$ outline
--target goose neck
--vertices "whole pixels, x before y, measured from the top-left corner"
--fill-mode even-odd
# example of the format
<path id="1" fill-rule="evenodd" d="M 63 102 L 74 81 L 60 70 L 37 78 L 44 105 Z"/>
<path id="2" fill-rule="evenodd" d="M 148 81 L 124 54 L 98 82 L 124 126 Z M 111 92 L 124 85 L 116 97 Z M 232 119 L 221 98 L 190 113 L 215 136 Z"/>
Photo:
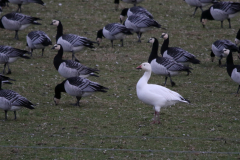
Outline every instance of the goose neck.
<path id="1" fill-rule="evenodd" d="M 157 39 L 156 38 L 152 46 L 152 50 L 148 60 L 148 63 L 151 63 L 152 60 L 158 58 L 158 51 L 159 43 Z"/>
<path id="2" fill-rule="evenodd" d="M 164 52 L 168 49 L 169 43 L 169 37 L 166 39 L 165 39 L 162 45 L 161 50 L 161 51 L 162 56 Z"/>
<path id="3" fill-rule="evenodd" d="M 226 60 L 227 66 L 227 71 L 229 76 L 231 77 L 232 72 L 235 67 L 234 63 L 233 62 L 232 52 L 230 51 L 229 55 L 227 57 L 227 62 Z"/>
<path id="4" fill-rule="evenodd" d="M 145 72 L 138 82 L 137 86 L 140 87 L 147 84 L 149 79 L 150 79 L 151 75 L 151 71 L 145 71 Z"/>
<path id="5" fill-rule="evenodd" d="M 61 99 L 61 92 L 66 92 L 64 85 L 64 84 L 66 81 L 67 80 L 63 81 L 60 85 L 59 83 L 55 88 L 55 96 L 54 97 L 58 99 Z"/>
<path id="6" fill-rule="evenodd" d="M 59 25 L 57 27 L 57 33 L 56 38 L 56 42 L 57 44 L 57 40 L 63 35 L 63 27 L 61 22 L 59 22 Z"/>
<path id="7" fill-rule="evenodd" d="M 58 50 L 58 54 L 54 57 L 54 65 L 57 70 L 58 70 L 59 67 L 63 60 L 62 61 L 63 51 L 62 46 L 59 51 Z"/>

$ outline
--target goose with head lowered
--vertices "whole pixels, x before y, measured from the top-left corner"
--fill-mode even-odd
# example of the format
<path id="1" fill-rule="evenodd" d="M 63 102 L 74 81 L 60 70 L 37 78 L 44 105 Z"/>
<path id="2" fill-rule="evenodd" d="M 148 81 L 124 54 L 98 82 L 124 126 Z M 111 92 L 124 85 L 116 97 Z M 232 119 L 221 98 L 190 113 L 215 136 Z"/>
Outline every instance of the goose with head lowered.
<path id="1" fill-rule="evenodd" d="M 17 11 L 21 12 L 21 6 L 24 5 L 31 3 L 34 3 L 39 4 L 44 6 L 46 4 L 41 0 L 7 0 L 5 1 L 9 2 L 13 4 L 17 4 L 18 6 L 18 8 L 16 12 L 19 12 Z"/>
<path id="2" fill-rule="evenodd" d="M 59 73 L 62 76 L 66 78 L 75 77 L 80 77 L 85 78 L 89 76 L 93 76 L 98 77 L 98 74 L 97 76 L 99 70 L 87 67 L 78 62 L 71 60 L 64 60 L 62 59 L 63 53 L 63 49 L 61 45 L 62 44 L 55 44 L 53 48 L 51 49 L 55 49 L 58 50 L 58 54 L 54 57 L 54 61 L 53 62 L 56 69 Z"/>
<path id="3" fill-rule="evenodd" d="M 45 32 L 41 31 L 31 31 L 26 37 L 27 45 L 26 43 L 27 47 L 31 50 L 31 55 L 32 57 L 32 53 L 34 49 L 42 49 L 42 57 L 44 52 L 45 47 L 50 46 L 48 45 L 52 45 L 51 39 L 48 36 Z"/>
<path id="4" fill-rule="evenodd" d="M 21 30 L 25 29 L 27 27 L 32 24 L 37 25 L 42 25 L 36 21 L 38 20 L 42 20 L 40 18 L 28 16 L 20 13 L 11 12 L 13 13 L 9 13 L 1 17 L 0 22 L 0 28 L 1 28 L 9 30 L 15 31 L 15 36 L 14 38 L 18 40 L 19 39 L 18 35 L 18 31 Z"/>
<path id="5" fill-rule="evenodd" d="M 102 29 L 100 29 L 97 33 L 97 42 L 100 43 L 103 37 L 104 37 L 110 40 L 113 48 L 113 40 L 121 39 L 120 40 L 122 43 L 122 47 L 123 45 L 123 39 L 124 39 L 126 35 L 132 35 L 131 31 L 132 30 L 127 28 L 123 25 L 118 23 L 112 23 L 107 25 Z"/>
<path id="6" fill-rule="evenodd" d="M 163 107 L 167 107 L 175 104 L 180 102 L 187 103 L 191 103 L 186 99 L 184 98 L 179 94 L 165 87 L 159 85 L 153 84 L 148 84 L 148 80 L 150 79 L 151 73 L 151 65 L 148 63 L 142 63 L 141 65 L 136 68 L 139 69 L 143 69 L 145 72 L 143 76 L 141 77 L 136 86 L 137 95 L 140 100 L 145 103 L 150 105 L 154 106 L 155 113 L 154 115 L 154 119 L 152 123 L 156 123 L 159 124 L 160 122 L 160 117 L 159 119 L 160 113 L 160 109 Z"/>
<path id="7" fill-rule="evenodd" d="M 220 2 L 213 4 L 209 9 L 202 12 L 201 19 L 200 19 L 203 26 L 204 28 L 208 20 L 214 20 L 221 21 L 221 28 L 223 28 L 223 22 L 226 18 L 228 20 L 229 24 L 229 28 L 231 28 L 231 21 L 230 19 L 234 17 L 240 10 L 240 3 L 236 2 Z"/>
<path id="8" fill-rule="evenodd" d="M 34 109 L 33 104 L 28 100 L 27 99 L 16 92 L 11 90 L 2 89 L 1 86 L 2 83 L 0 83 L 0 109 L 3 109 L 5 112 L 5 120 L 7 120 L 7 113 L 8 111 L 12 111 L 14 112 L 15 120 L 17 119 L 16 116 L 16 111 L 19 110 L 24 107 L 30 109 Z M 7 78 L 1 78 L 2 76 L 0 75 L 0 80 L 1 82 L 7 80 L 11 80 L 13 79 Z"/>
<path id="9" fill-rule="evenodd" d="M 57 20 L 53 20 L 51 24 L 57 26 L 57 30 L 56 41 L 57 44 L 61 44 L 62 46 L 64 51 L 68 52 L 72 52 L 72 59 L 78 60 L 75 56 L 75 52 L 81 51 L 84 47 L 93 48 L 94 48 L 93 43 L 97 43 L 90 40 L 85 37 L 83 37 L 73 34 L 63 34 L 63 26 L 61 22 L 62 21 Z"/>
<path id="10" fill-rule="evenodd" d="M 148 60 L 148 63 L 150 63 L 152 70 L 152 72 L 158 75 L 166 76 L 165 77 L 165 84 L 163 85 L 166 85 L 167 79 L 169 76 L 171 83 L 171 85 L 174 86 L 175 84 L 170 77 L 178 75 L 181 72 L 186 71 L 188 74 L 192 72 L 189 70 L 193 68 L 188 67 L 176 62 L 175 60 L 164 57 L 159 57 L 158 55 L 158 51 L 159 43 L 157 39 L 153 37 L 151 38 L 150 38 L 148 42 L 153 44 L 152 46 L 152 50 Z"/>
<path id="11" fill-rule="evenodd" d="M 236 52 L 240 50 L 239 49 L 234 43 L 229 40 L 223 39 L 224 40 L 219 40 L 215 41 L 212 45 L 212 48 L 210 56 L 211 56 L 211 60 L 213 63 L 215 56 L 219 57 L 219 65 L 221 68 L 222 64 L 221 62 L 222 58 L 223 58 L 227 56 L 228 55 L 224 54 L 223 49 L 228 49 L 232 51 L 232 52 Z"/>
<path id="12" fill-rule="evenodd" d="M 137 33 L 138 38 L 138 42 L 141 42 L 141 39 L 142 33 L 146 32 L 150 30 L 154 27 L 159 28 L 161 28 L 161 26 L 158 22 L 153 19 L 150 18 L 146 16 L 133 15 L 129 16 L 126 20 L 125 23 L 124 23 L 127 28 L 132 29 L 132 33 L 133 32 Z"/>
<path id="13" fill-rule="evenodd" d="M 162 33 L 161 39 L 162 37 L 164 40 L 164 41 L 161 48 L 161 53 L 163 57 L 166 57 L 175 60 L 175 61 L 184 65 L 189 65 L 189 63 L 198 64 L 200 64 L 200 61 L 197 59 L 196 59 L 194 55 L 186 51 L 181 48 L 177 47 L 169 47 L 169 37 L 167 33 Z"/>
<path id="14" fill-rule="evenodd" d="M 9 67 L 9 64 L 14 62 L 19 58 L 29 59 L 31 58 L 27 56 L 24 54 L 29 54 L 29 52 L 24 50 L 19 50 L 21 49 L 14 48 L 10 46 L 1 46 L 0 44 L 0 64 L 4 64 L 3 74 L 5 74 L 5 70 L 6 66 L 8 66 L 8 70 L 7 74 L 11 74 L 11 71 Z"/>
<path id="15" fill-rule="evenodd" d="M 79 102 L 82 97 L 90 96 L 91 95 L 96 92 L 107 92 L 107 88 L 95 82 L 93 82 L 85 78 L 77 77 L 70 77 L 72 78 L 68 78 L 61 83 L 56 86 L 55 88 L 55 92 L 54 101 L 56 105 L 60 103 L 59 102 L 61 98 L 61 92 L 65 92 L 72 96 L 75 96 L 77 100 L 76 104 L 74 104 L 72 105 L 79 106 L 80 106 Z"/>

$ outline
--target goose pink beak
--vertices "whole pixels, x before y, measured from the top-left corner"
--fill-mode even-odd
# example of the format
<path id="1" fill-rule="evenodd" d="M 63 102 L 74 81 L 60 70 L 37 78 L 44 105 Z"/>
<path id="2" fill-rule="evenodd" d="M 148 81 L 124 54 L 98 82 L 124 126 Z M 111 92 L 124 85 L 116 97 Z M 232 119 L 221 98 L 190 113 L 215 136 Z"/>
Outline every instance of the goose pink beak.
<path id="1" fill-rule="evenodd" d="M 136 67 L 136 69 L 142 69 L 142 68 L 141 64 L 140 66 Z"/>

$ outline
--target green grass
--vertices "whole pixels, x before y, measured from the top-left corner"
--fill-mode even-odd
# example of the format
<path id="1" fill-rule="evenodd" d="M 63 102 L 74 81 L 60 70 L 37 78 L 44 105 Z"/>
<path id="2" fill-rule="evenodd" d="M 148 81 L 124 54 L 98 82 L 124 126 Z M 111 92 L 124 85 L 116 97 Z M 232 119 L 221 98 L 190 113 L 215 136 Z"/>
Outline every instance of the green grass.
<path id="1" fill-rule="evenodd" d="M 207 28 L 203 29 L 200 20 L 200 11 L 198 10 L 195 17 L 190 17 L 194 9 L 188 6 L 183 0 L 145 0 L 141 5 L 149 10 L 155 18 L 166 30 L 156 28 L 142 35 L 142 43 L 136 43 L 137 39 L 136 34 L 127 37 L 124 41 L 125 46 L 120 48 L 120 41 L 114 41 L 113 49 L 109 40 L 103 39 L 102 43 L 93 50 L 88 49 L 76 54 L 79 60 L 86 66 L 99 68 L 100 72 L 100 78 L 90 77 L 89 79 L 109 88 L 107 93 L 99 93 L 89 97 L 83 98 L 80 102 L 81 107 L 74 107 L 69 104 L 75 102 L 75 98 L 63 93 L 59 106 L 55 106 L 53 100 L 55 86 L 64 80 L 55 69 L 52 62 L 56 52 L 47 48 L 42 58 L 40 50 L 34 50 L 32 59 L 28 60 L 19 59 L 16 63 L 10 65 L 12 72 L 10 77 L 17 80 L 13 85 L 4 85 L 3 88 L 13 90 L 28 98 L 31 102 L 37 105 L 35 110 L 23 109 L 17 112 L 17 121 L 13 120 L 14 116 L 12 112 L 8 112 L 8 120 L 4 122 L 4 111 L 0 116 L 0 124 L 1 128 L 0 135 L 0 159 L 107 159 L 236 159 L 240 158 L 238 154 L 228 154 L 224 152 L 239 152 L 240 147 L 239 120 L 239 97 L 235 97 L 232 93 L 236 92 L 238 84 L 232 81 L 228 75 L 225 68 L 219 68 L 217 59 L 212 63 L 210 59 L 211 44 L 218 39 L 228 39 L 233 41 L 239 28 L 239 15 L 232 19 L 232 29 L 228 29 L 228 22 L 224 20 L 224 28 L 220 29 L 220 21 L 208 21 Z M 137 98 L 135 85 L 144 72 L 134 69 L 139 65 L 147 60 L 151 50 L 151 46 L 145 42 L 151 37 L 157 37 L 161 45 L 164 40 L 159 38 L 162 32 L 167 32 L 170 36 L 170 46 L 180 47 L 194 54 L 201 61 L 201 65 L 190 65 L 194 69 L 188 77 L 185 72 L 173 79 L 178 86 L 172 88 L 168 80 L 167 87 L 179 93 L 191 101 L 191 105 L 183 104 L 177 104 L 171 107 L 161 109 L 160 118 L 162 125 L 154 125 L 150 124 L 154 111 L 152 107 L 144 104 Z M 72 33 L 87 37 L 92 40 L 96 39 L 97 31 L 109 23 L 118 22 L 120 11 L 115 11 L 113 1 L 106 0 L 64 1 L 48 1 L 45 7 L 36 4 L 24 5 L 21 10 L 25 14 L 42 18 L 42 26 L 30 26 L 26 29 L 19 32 L 20 41 L 13 40 L 14 32 L 0 29 L 0 43 L 25 50 L 26 42 L 25 37 L 31 30 L 44 30 L 55 43 L 56 27 L 49 25 L 54 18 L 62 21 L 65 33 Z M 153 74 L 149 83 L 164 84 L 164 78 Z M 3 15 L 18 8 L 10 3 L 10 8 L 4 8 Z M 71 53 L 64 53 L 64 59 L 71 59 Z M 239 61 L 234 54 L 234 62 L 239 65 Z M 168 151 L 189 151 L 189 153 L 173 152 Z M 152 152 L 140 151 L 150 149 L 158 152 Z M 122 6 L 131 7 L 132 5 L 122 3 Z M 200 153 L 196 151 L 205 151 L 214 153 Z M 106 150 L 115 148 L 124 150 Z M 25 146 L 25 148 L 10 146 Z M 60 147 L 58 148 L 46 148 L 48 147 Z M 105 150 L 97 150 L 101 147 Z M 62 6 L 57 5 L 62 2 Z"/>

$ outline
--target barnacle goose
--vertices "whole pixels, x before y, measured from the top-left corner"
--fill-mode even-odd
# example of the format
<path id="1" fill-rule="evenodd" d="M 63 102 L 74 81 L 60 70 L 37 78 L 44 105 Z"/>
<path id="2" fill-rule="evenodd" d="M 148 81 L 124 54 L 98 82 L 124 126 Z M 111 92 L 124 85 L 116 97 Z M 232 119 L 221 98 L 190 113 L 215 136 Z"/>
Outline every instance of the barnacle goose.
<path id="1" fill-rule="evenodd" d="M 182 64 L 178 63 L 175 61 L 171 59 L 164 57 L 159 57 L 158 54 L 158 50 L 159 44 L 157 39 L 153 37 L 151 38 L 150 38 L 148 42 L 153 44 L 152 46 L 152 50 L 150 55 L 149 56 L 148 63 L 150 63 L 152 68 L 152 72 L 158 75 L 166 76 L 165 77 L 165 84 L 163 85 L 166 85 L 167 79 L 169 76 L 171 83 L 171 85 L 173 86 L 176 84 L 172 81 L 171 77 L 174 76 L 178 75 L 180 72 L 185 71 L 189 74 L 190 73 L 192 72 L 190 70 L 191 68 L 187 66 L 183 66 Z"/>
<path id="2" fill-rule="evenodd" d="M 17 4 L 18 6 L 18 8 L 16 12 L 19 12 L 17 11 L 21 12 L 21 6 L 27 4 L 32 3 L 36 3 L 41 5 L 45 5 L 45 3 L 41 0 L 6 0 L 9 2 L 13 4 Z"/>
<path id="3" fill-rule="evenodd" d="M 43 53 L 46 46 L 52 45 L 51 39 L 48 36 L 45 32 L 41 31 L 33 31 L 29 33 L 28 34 L 26 37 L 27 44 L 26 44 L 31 51 L 31 55 L 32 57 L 32 53 L 34 49 L 42 49 L 42 55 L 43 57 Z"/>
<path id="4" fill-rule="evenodd" d="M 53 62 L 56 69 L 57 71 L 58 69 L 59 74 L 65 78 L 76 77 L 80 77 L 85 78 L 89 76 L 93 76 L 98 77 L 98 74 L 97 76 L 99 70 L 87 67 L 83 65 L 78 62 L 71 60 L 64 60 L 62 59 L 63 53 L 63 49 L 61 45 L 62 44 L 55 44 L 53 48 L 51 49 L 55 49 L 58 50 L 58 54 L 55 57 Z"/>
<path id="5" fill-rule="evenodd" d="M 224 40 L 219 40 L 215 41 L 212 45 L 212 50 L 210 56 L 211 56 L 211 60 L 212 62 L 214 61 L 214 57 L 216 56 L 219 57 L 219 66 L 221 66 L 222 62 L 221 64 L 221 59 L 227 56 L 228 55 L 224 54 L 223 49 L 229 49 L 233 52 L 237 52 L 238 51 L 238 47 L 232 42 L 230 40 L 222 39 Z"/>
<path id="6" fill-rule="evenodd" d="M 205 27 L 207 20 L 214 20 L 221 21 L 221 26 L 223 29 L 223 22 L 226 18 L 228 20 L 229 24 L 229 28 L 231 28 L 231 23 L 230 18 L 233 18 L 240 10 L 240 3 L 234 2 L 219 2 L 214 4 L 207 10 L 203 11 L 201 16 L 201 20 L 203 27 Z"/>
<path id="7" fill-rule="evenodd" d="M 161 53 L 163 57 L 165 57 L 173 59 L 177 62 L 182 64 L 185 65 L 189 65 L 189 63 L 198 64 L 201 62 L 197 59 L 196 59 L 194 55 L 180 48 L 176 47 L 168 47 L 169 45 L 169 37 L 167 33 L 162 33 L 161 39 L 162 37 L 164 40 L 163 44 L 161 48 Z"/>
<path id="8" fill-rule="evenodd" d="M 29 57 L 24 54 L 29 54 L 29 52 L 24 50 L 17 49 L 9 46 L 1 46 L 0 44 L 0 64 L 4 64 L 3 74 L 5 73 L 5 69 L 7 65 L 8 66 L 8 70 L 7 74 L 11 74 L 11 71 L 9 67 L 9 63 L 13 63 L 15 61 L 20 57 L 26 59 L 30 59 Z"/>
<path id="9" fill-rule="evenodd" d="M 42 25 L 39 23 L 35 21 L 38 20 L 42 20 L 39 18 L 29 16 L 19 13 L 11 12 L 13 13 L 9 13 L 1 17 L 0 24 L 0 28 L 5 28 L 3 29 L 11 30 L 15 31 L 15 39 L 19 40 L 18 35 L 18 31 L 21 30 L 25 29 L 27 27 L 32 24 L 37 25 Z"/>
<path id="10" fill-rule="evenodd" d="M 239 29 L 236 36 L 235 40 L 235 44 L 238 45 L 240 42 L 240 29 Z"/>
<path id="11" fill-rule="evenodd" d="M 232 79 L 234 81 L 239 84 L 238 89 L 236 93 L 237 94 L 238 94 L 240 87 L 240 65 L 234 65 L 233 60 L 232 51 L 228 49 L 223 49 L 223 53 L 227 56 L 226 64 L 227 62 L 227 70 L 228 74 Z"/>
<path id="12" fill-rule="evenodd" d="M 72 59 L 74 59 L 78 61 L 76 57 L 75 56 L 75 52 L 77 52 L 81 50 L 85 47 L 92 48 L 94 48 L 93 43 L 97 43 L 90 40 L 85 37 L 77 36 L 79 35 L 69 34 L 63 34 L 63 26 L 61 22 L 62 21 L 57 20 L 53 20 L 51 24 L 57 26 L 57 30 L 56 41 L 57 44 L 61 44 L 63 48 L 64 51 L 68 52 L 72 52 Z"/>
<path id="13" fill-rule="evenodd" d="M 146 16 L 152 19 L 153 19 L 153 15 L 148 11 L 144 8 L 140 6 L 137 6 L 129 8 L 124 8 L 121 13 L 120 16 L 120 22 L 122 23 L 124 19 L 125 16 L 129 17 L 129 16 L 138 14 L 139 15 Z"/>
<path id="14" fill-rule="evenodd" d="M 203 11 L 202 7 L 206 6 L 215 2 L 217 1 L 215 0 L 184 0 L 186 3 L 192 7 L 195 7 L 195 12 L 194 10 L 193 16 L 194 16 L 198 8 L 200 8 L 202 11 L 203 13 Z"/>
<path id="15" fill-rule="evenodd" d="M 104 37 L 110 40 L 113 48 L 113 40 L 121 39 L 120 40 L 122 43 L 122 47 L 123 45 L 123 39 L 124 39 L 126 35 L 131 35 L 132 33 L 131 34 L 131 29 L 125 28 L 127 27 L 123 25 L 118 23 L 110 23 L 112 24 L 107 24 L 104 28 L 99 30 L 97 33 L 97 42 L 100 43 L 102 39 L 102 37 Z"/>
<path id="16" fill-rule="evenodd" d="M 186 103 L 190 103 L 190 101 L 182 97 L 180 94 L 160 85 L 152 84 L 148 84 L 148 80 L 150 79 L 151 75 L 151 65 L 148 63 L 142 63 L 141 65 L 136 68 L 138 69 L 142 69 L 145 71 L 144 75 L 140 78 L 136 86 L 136 90 L 138 98 L 143 102 L 146 104 L 148 104 L 154 106 L 155 113 L 154 115 L 154 119 L 152 123 L 156 123 L 159 124 L 160 122 L 160 109 L 163 107 L 167 107 L 175 104 L 181 102 Z"/>
<path id="17" fill-rule="evenodd" d="M 161 25 L 156 21 L 155 20 L 150 18 L 146 16 L 132 15 L 128 17 L 125 22 L 125 26 L 128 28 L 133 30 L 133 32 L 136 32 L 138 36 L 138 42 L 141 42 L 140 38 L 141 38 L 142 33 L 147 31 L 153 28 L 154 27 L 161 28 Z"/>
<path id="18" fill-rule="evenodd" d="M 2 83 L 0 83 L 0 108 L 4 110 L 5 112 L 5 120 L 7 120 L 7 112 L 9 111 L 13 111 L 14 113 L 15 119 L 16 121 L 16 111 L 22 108 L 23 107 L 29 108 L 30 109 L 34 109 L 33 104 L 28 100 L 24 97 L 17 93 L 15 91 L 2 89 L 1 86 Z M 8 78 L 4 77 L 6 78 L 1 78 L 3 76 L 0 76 L 0 81 L 3 82 L 6 80 L 13 80 Z"/>
<path id="19" fill-rule="evenodd" d="M 102 86 L 95 82 L 93 82 L 85 78 L 77 77 L 70 77 L 72 78 L 68 78 L 61 83 L 56 86 L 55 88 L 55 92 L 54 101 L 56 105 L 60 103 L 59 102 L 61 97 L 61 92 L 65 92 L 72 96 L 76 96 L 77 100 L 77 103 L 73 105 L 77 106 L 81 106 L 79 104 L 80 99 L 83 97 L 88 96 L 94 93 L 95 92 L 108 92 L 106 91 L 108 88 Z"/>

